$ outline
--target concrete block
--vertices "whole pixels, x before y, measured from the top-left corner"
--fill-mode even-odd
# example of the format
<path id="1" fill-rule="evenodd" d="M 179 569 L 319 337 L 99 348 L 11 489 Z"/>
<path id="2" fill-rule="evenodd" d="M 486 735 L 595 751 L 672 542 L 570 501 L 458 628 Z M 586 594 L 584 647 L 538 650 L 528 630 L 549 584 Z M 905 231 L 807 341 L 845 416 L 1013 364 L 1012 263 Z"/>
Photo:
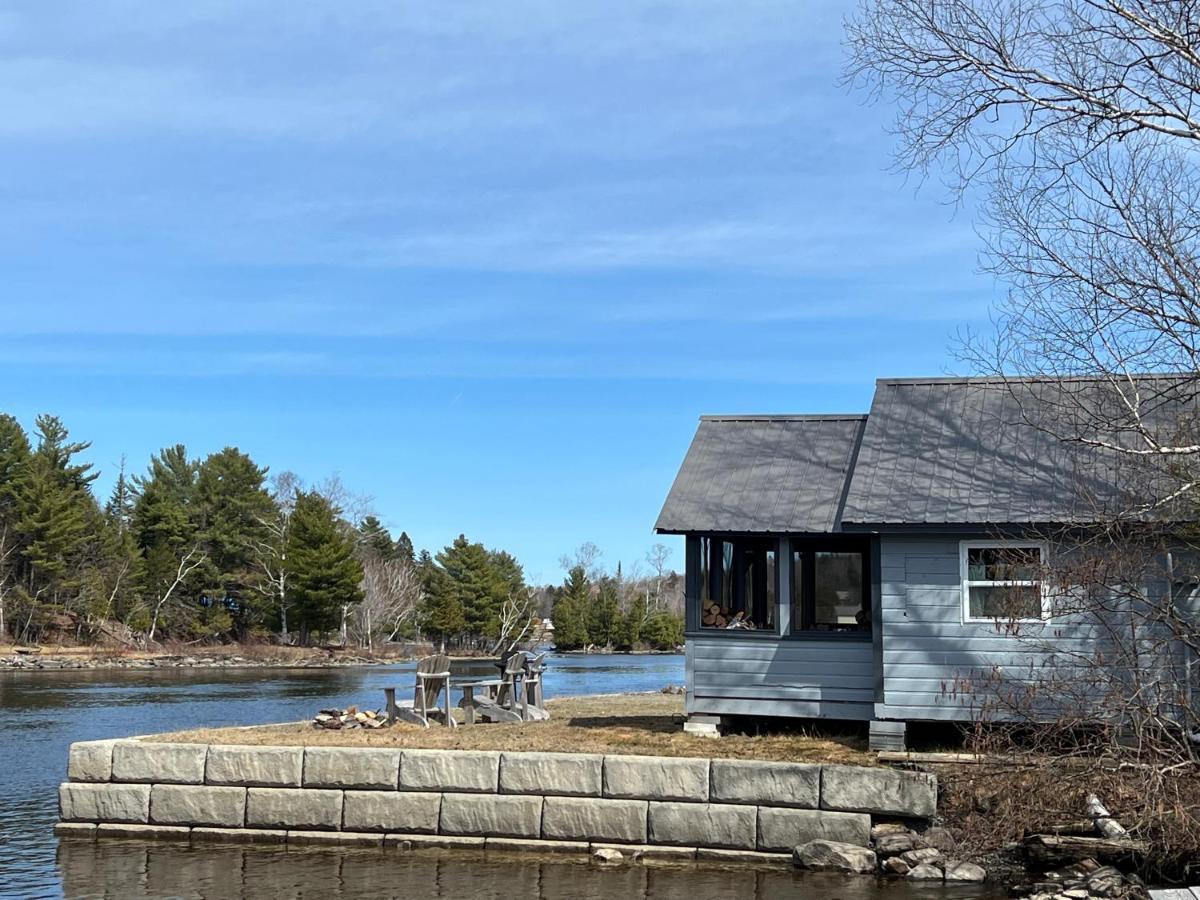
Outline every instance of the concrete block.
<path id="1" fill-rule="evenodd" d="M 540 836 L 543 800 L 541 796 L 495 795 L 491 796 L 447 793 L 442 798 L 439 830 L 444 834 L 452 835 L 536 838 Z"/>
<path id="2" fill-rule="evenodd" d="M 584 841 L 563 841 L 497 837 L 487 837 L 485 843 L 485 849 L 509 852 L 520 852 L 550 854 L 567 854 L 571 853 L 584 854 L 589 853 L 589 844 Z"/>
<path id="3" fill-rule="evenodd" d="M 195 827 L 191 833 L 191 841 L 196 841 L 217 843 L 254 844 L 282 844 L 286 842 L 287 832 L 281 829 L 225 828 Z"/>
<path id="4" fill-rule="evenodd" d="M 485 838 L 464 836 L 399 834 L 385 834 L 383 842 L 385 847 L 402 847 L 408 844 L 408 849 L 470 850 L 475 851 L 485 849 Z"/>
<path id="5" fill-rule="evenodd" d="M 695 759 L 634 756 L 605 756 L 603 767 L 603 796 L 611 798 L 693 801 L 706 802 L 709 798 L 709 759 Z"/>
<path id="6" fill-rule="evenodd" d="M 68 777 L 69 781 L 90 782 L 106 782 L 112 779 L 112 754 L 115 740 L 77 742 L 70 745 L 68 765 Z"/>
<path id="7" fill-rule="evenodd" d="M 191 828 L 184 826 L 177 826 L 142 824 L 124 824 L 102 823 L 97 826 L 96 834 L 97 838 L 121 838 L 141 840 L 188 840 Z"/>
<path id="8" fill-rule="evenodd" d="M 276 787 L 300 787 L 304 756 L 304 747 L 270 747 L 224 746 L 213 745 L 209 749 L 205 778 L 205 783 L 217 785 Z"/>
<path id="9" fill-rule="evenodd" d="M 153 743 L 140 741 L 119 741 L 114 744 L 112 754 L 112 780 L 119 782 L 201 784 L 204 782 L 205 760 L 208 748 L 202 744 Z"/>
<path id="10" fill-rule="evenodd" d="M 696 859 L 701 860 L 729 863 L 735 863 L 785 865 L 790 866 L 792 861 L 791 853 L 779 853 L 709 848 L 698 848 L 696 852 Z"/>
<path id="11" fill-rule="evenodd" d="M 67 822 L 58 822 L 54 827 L 54 831 L 55 835 L 61 838 L 84 839 L 95 839 L 97 825 L 93 823 Z"/>
<path id="12" fill-rule="evenodd" d="M 151 790 L 150 821 L 156 824 L 239 828 L 245 820 L 246 789 L 239 787 L 176 785 L 154 785 Z"/>
<path id="13" fill-rule="evenodd" d="M 498 779 L 500 752 L 494 751 L 403 750 L 401 758 L 399 780 L 399 790 L 435 791 L 477 793 L 496 793 L 498 789 Z"/>
<path id="14" fill-rule="evenodd" d="M 825 840 L 867 847 L 870 841 L 871 817 L 865 814 L 813 810 L 760 807 L 758 813 L 758 850 L 790 853 L 797 846 L 813 840 Z"/>
<path id="15" fill-rule="evenodd" d="M 335 790 L 251 788 L 247 791 L 246 827 L 270 828 L 292 830 L 338 830 L 341 824 L 343 792 Z"/>
<path id="16" fill-rule="evenodd" d="M 303 771 L 303 786 L 308 787 L 327 788 L 397 790 L 401 751 L 382 749 L 325 747 L 309 747 L 304 750 Z"/>
<path id="17" fill-rule="evenodd" d="M 587 798 L 568 798 L 546 797 L 542 820 L 542 837 L 547 839 L 570 840 L 585 840 L 590 842 L 645 843 L 647 839 L 647 802 L 643 800 L 611 800 Z"/>
<path id="18" fill-rule="evenodd" d="M 827 765 L 822 768 L 821 809 L 860 812 L 916 818 L 929 818 L 936 814 L 937 794 L 937 779 L 932 774 L 902 771 L 885 768 Z"/>
<path id="19" fill-rule="evenodd" d="M 713 759 L 711 763 L 710 782 L 710 799 L 715 802 L 721 802 L 814 809 L 820 808 L 821 766 L 808 764 L 728 760 Z"/>
<path id="20" fill-rule="evenodd" d="M 148 822 L 150 790 L 150 784 L 97 784 L 68 782 L 60 785 L 59 793 L 61 818 L 65 821 L 72 821 L 144 824 Z"/>
<path id="21" fill-rule="evenodd" d="M 376 834 L 349 832 L 294 831 L 287 831 L 287 844 L 306 845 L 370 846 L 382 846 L 383 840 L 383 834 Z"/>
<path id="22" fill-rule="evenodd" d="M 350 831 L 369 832 L 428 833 L 435 834 L 438 830 L 442 795 L 437 793 L 416 792 L 346 791 L 343 812 L 343 828 Z"/>
<path id="23" fill-rule="evenodd" d="M 602 789 L 602 772 L 604 756 L 597 754 L 522 753 L 503 753 L 500 760 L 499 789 L 501 793 L 600 797 Z"/>
<path id="24" fill-rule="evenodd" d="M 648 840 L 652 843 L 673 844 L 687 846 L 753 850 L 757 847 L 757 807 L 726 804 L 650 802 L 648 813 Z"/>

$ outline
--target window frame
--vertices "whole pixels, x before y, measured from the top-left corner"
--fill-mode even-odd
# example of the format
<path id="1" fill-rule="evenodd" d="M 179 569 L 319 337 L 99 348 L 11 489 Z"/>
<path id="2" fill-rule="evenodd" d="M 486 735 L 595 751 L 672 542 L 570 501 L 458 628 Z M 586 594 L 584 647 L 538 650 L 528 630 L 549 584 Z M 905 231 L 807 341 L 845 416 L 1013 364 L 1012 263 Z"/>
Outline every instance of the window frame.
<path id="1" fill-rule="evenodd" d="M 830 540 L 826 534 L 813 539 L 803 540 L 791 539 L 788 565 L 792 567 L 791 585 L 793 593 L 799 587 L 801 594 L 799 616 L 789 615 L 789 630 L 782 638 L 793 640 L 858 641 L 867 642 L 872 640 L 876 625 L 873 612 L 872 557 L 871 545 L 868 538 L 856 536 L 851 540 L 848 535 L 839 535 L 837 540 Z M 838 631 L 828 631 L 804 627 L 806 618 L 815 617 L 815 555 L 822 552 L 859 555 L 862 561 L 862 606 L 871 616 L 872 620 L 868 628 Z M 804 562 L 802 579 L 795 579 L 795 556 L 801 554 Z M 792 605 L 793 597 L 788 597 L 787 602 Z"/>
<path id="2" fill-rule="evenodd" d="M 961 599 L 960 610 L 962 624 L 993 624 L 999 621 L 1007 621 L 1019 623 L 1043 623 L 1049 618 L 1048 593 L 1044 579 L 999 581 L 991 580 L 973 580 L 969 578 L 969 551 L 975 549 L 1033 548 L 1039 552 L 1039 567 L 1048 565 L 1049 547 L 1047 541 L 1008 539 L 1003 540 L 963 540 L 959 542 Z M 970 587 L 1035 587 L 1038 594 L 1039 613 L 1038 617 L 972 616 L 970 608 Z"/>
<path id="3" fill-rule="evenodd" d="M 697 580 L 699 591 L 695 606 L 695 631 L 685 632 L 685 636 L 715 636 L 757 639 L 776 639 L 780 637 L 779 572 L 780 565 L 777 539 L 770 535 L 713 532 L 697 535 L 699 540 L 700 574 Z M 765 587 L 768 597 L 774 595 L 774 607 L 771 611 L 772 624 L 770 628 L 721 628 L 702 625 L 702 607 L 706 594 L 709 600 L 719 593 L 725 603 L 723 584 L 725 576 L 724 564 L 718 567 L 713 565 L 713 559 L 720 556 L 720 546 L 726 543 L 736 544 L 740 542 L 763 544 L 762 549 L 775 555 L 774 568 Z M 704 544 L 707 540 L 711 554 L 705 563 Z"/>

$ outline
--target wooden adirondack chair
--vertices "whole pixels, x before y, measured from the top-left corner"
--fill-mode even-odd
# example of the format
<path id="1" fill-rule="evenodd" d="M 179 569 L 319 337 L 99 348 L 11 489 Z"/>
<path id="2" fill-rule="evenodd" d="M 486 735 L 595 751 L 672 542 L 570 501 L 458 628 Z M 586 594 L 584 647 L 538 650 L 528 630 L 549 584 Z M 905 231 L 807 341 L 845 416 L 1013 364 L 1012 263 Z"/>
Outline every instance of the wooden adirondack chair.
<path id="1" fill-rule="evenodd" d="M 544 720 L 550 717 L 544 706 L 543 685 L 543 675 L 545 671 L 545 653 L 541 653 L 529 659 L 524 680 L 524 694 L 529 706 L 526 717 L 531 719 Z"/>
<path id="2" fill-rule="evenodd" d="M 395 688 L 384 688 L 387 699 L 389 721 L 403 720 L 429 727 L 431 719 L 442 719 L 442 724 L 454 728 L 457 724 L 451 713 L 450 681 L 450 662 L 448 655 L 440 654 L 418 660 L 415 675 L 413 707 L 397 706 L 395 702 Z M 443 697 L 442 708 L 438 708 L 439 695 Z"/>

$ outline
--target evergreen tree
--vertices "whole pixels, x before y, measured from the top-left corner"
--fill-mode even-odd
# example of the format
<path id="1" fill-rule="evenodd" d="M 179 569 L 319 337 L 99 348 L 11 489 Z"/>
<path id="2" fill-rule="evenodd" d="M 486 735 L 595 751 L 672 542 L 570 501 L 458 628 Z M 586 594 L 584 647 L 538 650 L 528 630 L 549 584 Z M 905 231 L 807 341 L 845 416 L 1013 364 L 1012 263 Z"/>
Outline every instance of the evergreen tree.
<path id="1" fill-rule="evenodd" d="M 395 554 L 395 548 L 388 530 L 375 515 L 367 515 L 358 526 L 357 542 L 361 552 L 376 559 L 385 560 L 393 558 Z"/>
<path id="2" fill-rule="evenodd" d="M 453 584 L 444 571 L 440 568 L 427 550 L 422 550 L 416 565 L 422 581 L 422 587 L 426 597 L 421 618 L 423 630 L 444 646 L 446 641 L 462 632 L 466 624 L 461 603 Z"/>
<path id="3" fill-rule="evenodd" d="M 587 608 L 590 597 L 591 586 L 585 568 L 581 565 L 576 565 L 571 568 L 554 604 L 552 612 L 555 645 L 558 650 L 577 649 L 586 645 L 588 640 L 587 623 Z"/>
<path id="4" fill-rule="evenodd" d="M 205 571 L 207 581 L 203 591 L 209 601 L 206 610 L 228 610 L 240 633 L 244 634 L 249 624 L 262 622 L 266 615 L 261 595 L 256 589 L 255 550 L 267 537 L 267 524 L 273 512 L 273 501 L 265 486 L 267 470 L 255 464 L 249 456 L 232 447 L 228 447 L 208 456 L 196 469 L 196 499 L 199 530 L 210 564 Z"/>
<path id="5" fill-rule="evenodd" d="M 479 543 L 472 543 L 461 534 L 453 543 L 438 554 L 437 561 L 449 580 L 463 612 L 466 632 L 475 637 L 494 635 L 498 630 L 500 608 L 508 595 L 508 584 L 493 564 L 492 555 Z"/>
<path id="6" fill-rule="evenodd" d="M 629 609 L 620 618 L 617 636 L 615 643 L 618 648 L 626 650 L 636 649 L 642 638 L 642 628 L 648 612 L 645 597 L 639 597 L 630 604 Z"/>
<path id="7" fill-rule="evenodd" d="M 147 474 L 133 478 L 135 496 L 132 519 L 132 532 L 142 557 L 137 579 L 143 606 L 129 618 L 128 623 L 134 630 L 155 631 L 161 626 L 188 632 L 200 616 L 203 585 L 211 582 L 211 573 L 201 536 L 197 483 L 199 462 L 189 459 L 183 444 L 163 449 L 151 459 Z"/>
<path id="8" fill-rule="evenodd" d="M 46 598 L 55 603 L 61 602 L 79 582 L 81 575 L 79 564 L 100 536 L 100 514 L 88 485 L 96 478 L 89 464 L 76 462 L 74 458 L 91 444 L 69 441 L 67 429 L 56 416 L 41 415 L 37 419 L 38 446 L 30 456 L 18 483 L 16 502 L 16 530 L 22 544 L 22 555 L 26 564 L 25 585 L 32 598 Z"/>
<path id="9" fill-rule="evenodd" d="M 132 530 L 134 509 L 136 496 L 134 486 L 126 474 L 126 466 L 124 457 L 122 457 L 117 480 L 105 506 L 105 518 L 118 533 L 123 534 Z"/>
<path id="10" fill-rule="evenodd" d="M 362 569 L 353 552 L 353 545 L 341 528 L 337 511 L 329 501 L 316 491 L 297 493 L 290 531 L 288 556 L 291 573 L 288 585 L 294 619 L 299 627 L 303 643 L 312 632 L 326 632 L 340 625 L 343 609 L 361 600 Z"/>
<path id="11" fill-rule="evenodd" d="M 514 556 L 506 551 L 490 551 L 489 560 L 494 571 L 503 584 L 503 599 L 523 595 L 527 589 L 524 578 L 523 568 Z"/>
<path id="12" fill-rule="evenodd" d="M 620 617 L 619 601 L 616 583 L 611 578 L 605 578 L 600 581 L 598 596 L 587 608 L 586 620 L 587 624 L 588 642 L 603 647 L 611 646 L 616 639 Z"/>
<path id="13" fill-rule="evenodd" d="M 642 629 L 643 640 L 653 649 L 664 650 L 672 650 L 684 643 L 684 624 L 682 616 L 664 612 L 659 612 L 652 615 L 645 623 Z"/>
<path id="14" fill-rule="evenodd" d="M 411 565 L 416 564 L 416 560 L 413 543 L 411 539 L 403 530 L 400 535 L 396 540 L 393 551 L 394 557 Z"/>

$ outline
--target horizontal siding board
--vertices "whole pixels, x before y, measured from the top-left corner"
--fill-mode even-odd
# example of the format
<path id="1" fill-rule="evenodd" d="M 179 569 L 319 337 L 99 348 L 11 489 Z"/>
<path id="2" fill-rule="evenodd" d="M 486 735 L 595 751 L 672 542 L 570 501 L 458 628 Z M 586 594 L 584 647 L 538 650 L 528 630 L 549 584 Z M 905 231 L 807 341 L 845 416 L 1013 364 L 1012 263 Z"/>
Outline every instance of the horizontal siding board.
<path id="1" fill-rule="evenodd" d="M 872 667 L 859 661 L 849 661 L 833 656 L 813 660 L 777 662 L 765 667 L 758 661 L 744 660 L 715 662 L 707 659 L 697 660 L 696 671 L 708 677 L 718 677 L 725 673 L 731 677 L 750 675 L 761 678 L 780 679 L 824 676 L 824 680 L 829 680 L 829 676 L 869 676 L 873 671 Z"/>
<path id="2" fill-rule="evenodd" d="M 794 689 L 809 690 L 836 687 L 864 691 L 872 691 L 874 687 L 874 675 L 856 676 L 843 675 L 837 678 L 816 678 L 808 679 L 801 677 L 783 680 L 768 676 L 762 677 L 751 674 L 708 672 L 696 672 L 693 684 L 695 691 L 702 693 L 732 693 L 747 688 L 781 691 L 780 696 L 785 696 L 785 692 Z"/>
<path id="3" fill-rule="evenodd" d="M 852 703 L 766 700 L 745 698 L 732 700 L 720 698 L 697 697 L 693 700 L 692 711 L 701 714 L 802 718 L 822 718 L 863 721 L 873 718 L 874 704 L 870 702 Z"/>
<path id="4" fill-rule="evenodd" d="M 713 697 L 725 699 L 748 699 L 780 701 L 792 700 L 850 702 L 870 703 L 874 701 L 874 692 L 873 685 L 859 689 L 823 686 L 786 686 L 772 685 L 756 686 L 750 685 L 705 687 L 697 685 L 695 689 L 695 697 Z"/>

